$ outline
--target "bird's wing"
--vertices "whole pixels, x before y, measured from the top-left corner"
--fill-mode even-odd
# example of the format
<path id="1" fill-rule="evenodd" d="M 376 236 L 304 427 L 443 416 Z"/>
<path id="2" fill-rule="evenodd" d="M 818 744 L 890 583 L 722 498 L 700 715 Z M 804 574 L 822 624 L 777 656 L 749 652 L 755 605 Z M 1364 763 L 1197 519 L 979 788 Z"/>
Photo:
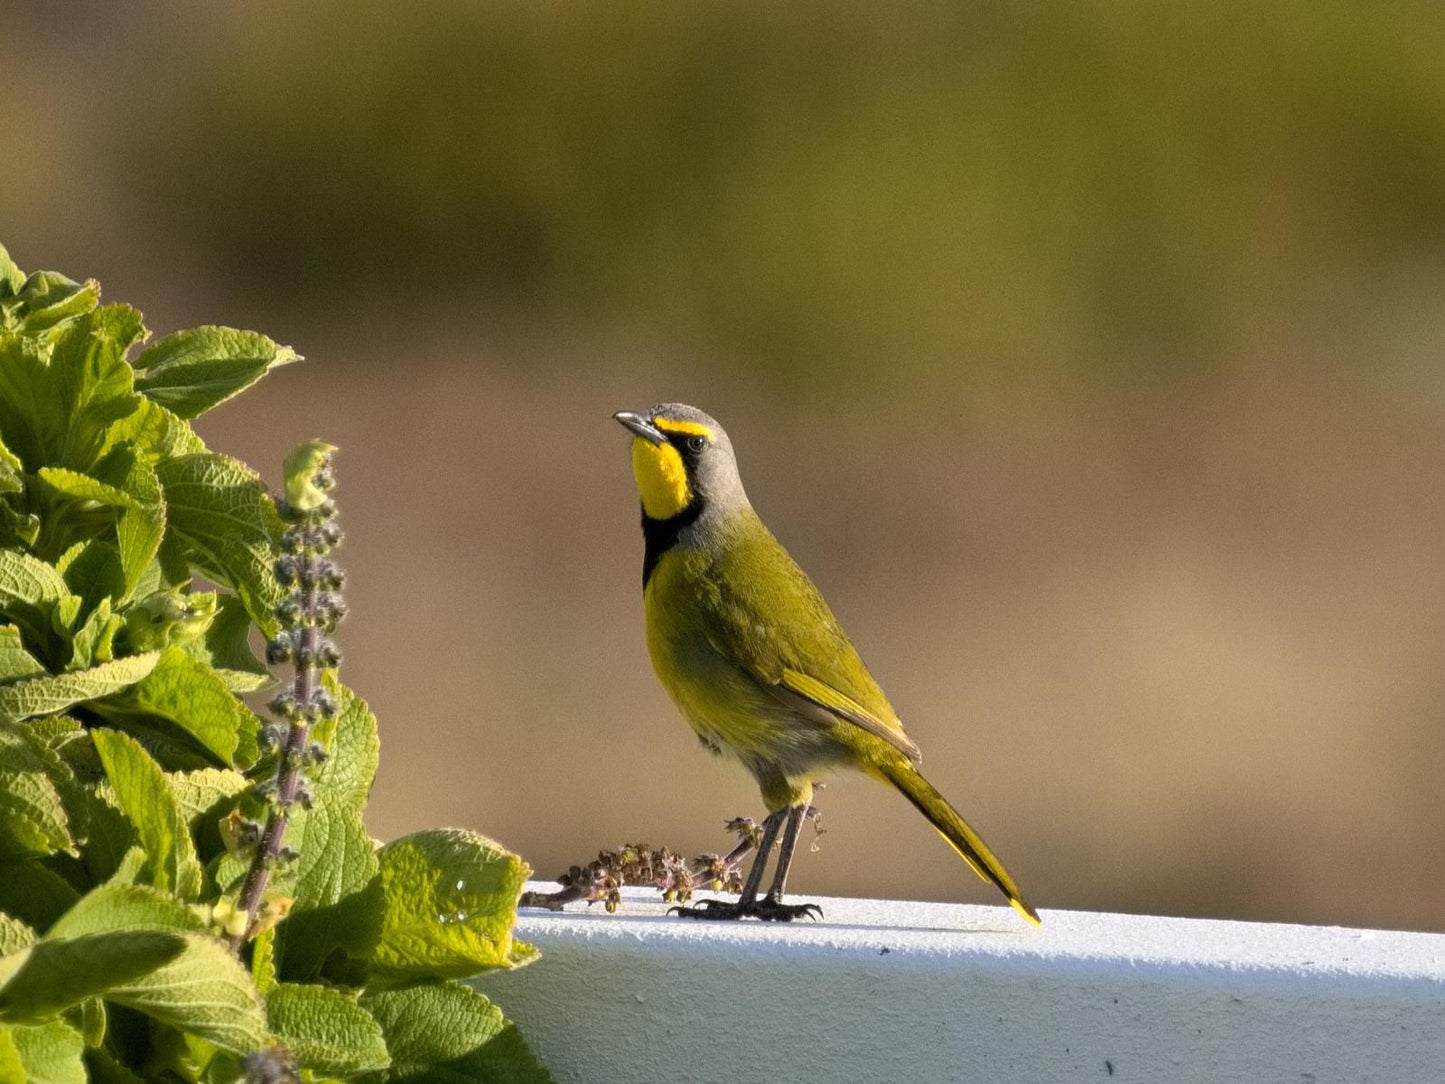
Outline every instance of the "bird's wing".
<path id="1" fill-rule="evenodd" d="M 877 717 L 842 692 L 807 674 L 785 667 L 780 684 L 783 689 L 882 739 L 899 750 L 915 765 L 921 763 L 921 752 L 896 722 L 892 725 Z"/>
<path id="2" fill-rule="evenodd" d="M 743 666 L 760 684 L 805 715 L 824 721 L 822 714 L 852 724 L 890 744 L 915 764 L 921 760 L 918 748 L 904 732 L 900 721 L 814 584 L 764 526 L 728 548 L 718 562 L 726 566 L 710 579 L 713 587 L 703 605 L 708 637 L 721 654 Z"/>

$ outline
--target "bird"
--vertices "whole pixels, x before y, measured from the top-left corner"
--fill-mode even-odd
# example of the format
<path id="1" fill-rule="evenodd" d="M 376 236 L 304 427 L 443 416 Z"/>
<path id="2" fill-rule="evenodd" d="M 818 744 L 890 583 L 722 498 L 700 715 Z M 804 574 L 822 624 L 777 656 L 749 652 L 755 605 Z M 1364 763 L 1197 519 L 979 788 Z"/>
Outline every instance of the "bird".
<path id="1" fill-rule="evenodd" d="M 766 810 L 755 858 L 736 902 L 713 899 L 672 909 L 687 918 L 784 920 L 822 916 L 816 904 L 785 904 L 784 891 L 795 848 L 820 778 L 837 769 L 856 769 L 893 786 L 919 811 L 979 876 L 997 887 L 1025 920 L 1039 926 L 1040 918 L 991 849 L 919 771 L 920 752 L 811 579 L 807 576 L 757 515 L 744 491 L 732 442 L 718 421 L 693 406 L 666 402 L 644 411 L 620 411 L 612 417 L 631 433 L 631 463 L 641 505 L 644 616 L 648 651 L 659 682 L 706 748 L 738 760 L 756 778 Z M 774 846 L 779 852 L 769 890 L 760 897 L 762 878 Z"/>

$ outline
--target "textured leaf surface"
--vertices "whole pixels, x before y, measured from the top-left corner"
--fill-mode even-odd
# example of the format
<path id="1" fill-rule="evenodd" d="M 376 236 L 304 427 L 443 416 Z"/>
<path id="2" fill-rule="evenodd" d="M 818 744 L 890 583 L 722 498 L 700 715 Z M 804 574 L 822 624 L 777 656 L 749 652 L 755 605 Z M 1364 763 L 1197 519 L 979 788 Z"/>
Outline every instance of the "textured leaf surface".
<path id="1" fill-rule="evenodd" d="M 166 507 L 160 482 L 152 466 L 128 446 L 113 457 L 112 469 L 119 475 L 119 486 L 131 502 L 121 513 L 117 526 L 117 539 L 125 575 L 125 594 L 128 598 L 135 590 L 159 551 L 166 524 Z"/>
<path id="2" fill-rule="evenodd" d="M 296 810 L 287 842 L 299 851 L 294 880 L 288 888 L 295 900 L 291 914 L 279 929 L 278 951 L 284 978 L 297 979 L 311 978 L 332 950 L 340 947 L 357 956 L 366 956 L 376 944 L 381 924 L 381 889 L 377 875 L 379 867 L 375 845 L 363 826 L 358 810 L 322 796 L 311 810 Z"/>
<path id="3" fill-rule="evenodd" d="M 91 934 L 138 929 L 151 929 L 198 932 L 204 929 L 204 923 L 193 910 L 170 894 L 145 885 L 113 884 L 101 886 L 90 891 L 56 921 L 47 933 L 47 937 L 75 938 Z"/>
<path id="4" fill-rule="evenodd" d="M 316 484 L 316 476 L 326 465 L 330 457 L 337 449 L 334 445 L 318 440 L 309 440 L 297 446 L 286 458 L 283 465 L 285 500 L 290 507 L 302 512 L 311 512 L 321 507 L 329 499 L 326 490 Z"/>
<path id="5" fill-rule="evenodd" d="M 162 769 L 132 737 L 117 731 L 97 727 L 92 732 L 92 737 L 121 809 L 136 828 L 140 843 L 148 855 L 148 869 L 156 887 L 190 897 L 199 892 L 201 885 L 201 869 L 185 820 L 166 786 Z"/>
<path id="6" fill-rule="evenodd" d="M 0 684 L 44 673 L 44 668 L 23 646 L 19 629 L 11 625 L 0 626 Z"/>
<path id="7" fill-rule="evenodd" d="M 39 856 L 70 849 L 73 843 L 64 802 L 44 756 L 20 725 L 0 720 L 0 856 L 13 857 Z"/>
<path id="8" fill-rule="evenodd" d="M 55 634 L 57 623 L 68 625 L 78 611 L 79 601 L 73 596 L 56 568 L 20 550 L 0 549 L 0 611 L 35 637 L 34 643 L 43 643 Z"/>
<path id="9" fill-rule="evenodd" d="M 26 923 L 5 913 L 0 913 L 0 958 L 8 956 L 34 943 L 38 938 L 36 932 Z"/>
<path id="10" fill-rule="evenodd" d="M 114 693 L 139 681 L 151 672 L 159 658 L 158 651 L 115 660 L 84 670 L 15 682 L 0 689 L 0 719 L 20 719 L 59 712 L 73 705 Z"/>
<path id="11" fill-rule="evenodd" d="M 109 988 L 106 999 L 139 1011 L 231 1051 L 244 1054 L 265 1046 L 268 1031 L 261 1001 L 249 973 L 220 940 L 206 933 L 175 933 L 185 943 L 181 954 L 138 980 Z"/>
<path id="12" fill-rule="evenodd" d="M 77 319 L 56 342 L 49 365 L 50 388 L 62 430 L 58 446 L 48 442 L 47 454 L 34 462 L 56 462 L 71 469 L 86 470 L 98 460 L 110 425 L 133 411 L 138 400 L 132 389 L 133 373 L 123 354 L 145 334 L 139 312 L 126 305 L 104 305 Z"/>
<path id="13" fill-rule="evenodd" d="M 87 1078 L 82 1058 L 84 1046 L 82 1035 L 77 1029 L 62 1021 L 57 1020 L 36 1026 L 12 1026 L 5 1029 L 23 1067 L 23 1084 L 85 1084 Z"/>
<path id="14" fill-rule="evenodd" d="M 135 357 L 136 389 L 181 417 L 191 420 L 255 383 L 272 368 L 298 360 L 296 352 L 260 334 L 223 327 L 203 326 L 174 333 L 159 340 Z"/>
<path id="15" fill-rule="evenodd" d="M 86 610 L 95 608 L 101 601 L 120 596 L 125 590 L 124 570 L 118 548 L 109 542 L 99 538 L 92 538 L 73 546 L 62 555 L 56 566 L 61 573 L 70 592 L 82 599 Z"/>
<path id="16" fill-rule="evenodd" d="M 273 611 L 283 594 L 272 573 L 273 554 L 281 532 L 280 518 L 259 477 L 246 466 L 224 456 L 209 453 L 166 460 L 156 468 L 165 494 L 171 527 L 183 540 L 195 563 L 216 581 L 234 588 L 254 622 L 269 636 L 276 628 Z"/>
<path id="17" fill-rule="evenodd" d="M 37 1023 L 91 997 L 136 981 L 175 958 L 187 947 L 179 935 L 171 932 L 135 930 L 93 934 L 73 939 L 47 939 L 23 950 L 23 963 L 0 987 L 0 1020 L 9 1023 Z"/>
<path id="18" fill-rule="evenodd" d="M 266 995 L 265 1004 L 271 1028 L 285 1045 L 297 1055 L 302 1067 L 317 1072 L 341 1075 L 384 1069 L 390 1061 L 380 1025 L 353 999 L 327 987 L 282 983 L 273 987 Z"/>
<path id="19" fill-rule="evenodd" d="M 140 398 L 131 413 L 111 424 L 102 447 L 102 455 L 127 442 L 135 446 L 144 460 L 152 465 L 163 459 L 207 452 L 204 443 L 185 420 L 146 398 Z"/>
<path id="20" fill-rule="evenodd" d="M 265 1025 L 260 1000 L 249 974 L 220 940 L 203 931 L 200 917 L 170 894 L 140 885 L 105 885 L 88 893 L 50 929 L 47 939 L 139 930 L 160 930 L 181 938 L 183 949 L 175 958 L 140 979 L 110 988 L 105 997 L 193 1033 L 225 1048 L 244 1053 L 265 1043 Z"/>
<path id="21" fill-rule="evenodd" d="M 362 1002 L 381 1026 L 392 1060 L 391 1068 L 366 1079 L 377 1084 L 422 1084 L 550 1084 L 551 1078 L 532 1053 L 518 1031 L 487 998 L 458 982 L 415 986 L 368 995 Z"/>
<path id="22" fill-rule="evenodd" d="M 512 934 L 516 903 L 530 869 L 522 860 L 481 835 L 454 828 L 423 831 L 391 842 L 379 851 L 384 902 L 381 936 L 371 962 L 376 968 L 398 975 L 464 977 L 495 968 L 510 968 L 531 958 L 531 949 L 514 945 Z"/>
<path id="23" fill-rule="evenodd" d="M 325 684 L 337 699 L 338 712 L 334 719 L 317 728 L 316 735 L 327 747 L 328 757 L 315 772 L 314 781 L 318 791 L 328 791 L 344 802 L 359 810 L 364 807 L 372 787 L 379 760 L 379 741 L 376 720 L 365 701 L 328 672 Z"/>
<path id="24" fill-rule="evenodd" d="M 247 789 L 250 783 L 241 773 L 226 769 L 207 768 L 188 771 L 166 773 L 166 783 L 182 816 L 195 832 L 199 829 L 198 821 L 204 816 L 212 814 L 218 805 L 235 798 Z"/>
<path id="25" fill-rule="evenodd" d="M 151 671 L 141 680 L 123 692 L 95 705 L 95 710 L 112 721 L 123 725 L 125 719 L 153 717 L 166 721 L 190 736 L 222 764 L 233 766 L 243 731 L 249 731 L 252 744 L 256 727 L 255 717 L 204 664 L 198 662 L 181 648 L 172 646 L 162 652 Z"/>
<path id="26" fill-rule="evenodd" d="M 214 619 L 202 637 L 184 645 L 188 653 L 201 662 L 209 665 L 232 692 L 245 693 L 256 691 L 274 683 L 274 679 L 270 672 L 251 651 L 249 640 L 252 622 L 239 598 L 233 595 L 226 595 L 220 598 Z"/>

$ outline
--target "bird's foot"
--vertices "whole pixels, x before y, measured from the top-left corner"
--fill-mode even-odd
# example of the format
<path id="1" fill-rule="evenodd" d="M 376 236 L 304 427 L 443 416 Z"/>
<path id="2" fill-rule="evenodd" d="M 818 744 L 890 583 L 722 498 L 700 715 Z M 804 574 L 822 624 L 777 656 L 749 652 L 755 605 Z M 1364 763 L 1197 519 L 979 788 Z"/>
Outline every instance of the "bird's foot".
<path id="1" fill-rule="evenodd" d="M 696 905 L 671 907 L 668 913 L 694 919 L 713 920 L 735 920 L 751 917 L 764 921 L 789 922 L 804 916 L 818 921 L 824 914 L 819 906 L 811 903 L 788 905 L 771 896 L 745 904 L 741 901 L 731 902 L 715 899 L 700 900 Z"/>

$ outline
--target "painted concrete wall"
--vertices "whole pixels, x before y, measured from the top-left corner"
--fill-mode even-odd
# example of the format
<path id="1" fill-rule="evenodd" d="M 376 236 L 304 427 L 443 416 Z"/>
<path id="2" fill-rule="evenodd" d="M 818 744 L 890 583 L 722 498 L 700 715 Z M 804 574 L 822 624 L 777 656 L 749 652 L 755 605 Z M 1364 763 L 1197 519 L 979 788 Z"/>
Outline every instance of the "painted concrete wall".
<path id="1" fill-rule="evenodd" d="M 1043 931 L 1030 930 L 1006 908 L 836 899 L 822 899 L 825 921 L 787 925 L 697 923 L 667 916 L 655 893 L 637 892 L 612 916 L 597 908 L 561 914 L 523 911 L 518 935 L 542 948 L 545 960 L 518 972 L 490 975 L 478 985 L 502 1003 L 561 1082 L 807 1082 L 980 1081 L 1019 1084 L 1089 1081 L 1233 1084 L 1442 1084 L 1445 1080 L 1445 935 L 1045 911 Z"/>

